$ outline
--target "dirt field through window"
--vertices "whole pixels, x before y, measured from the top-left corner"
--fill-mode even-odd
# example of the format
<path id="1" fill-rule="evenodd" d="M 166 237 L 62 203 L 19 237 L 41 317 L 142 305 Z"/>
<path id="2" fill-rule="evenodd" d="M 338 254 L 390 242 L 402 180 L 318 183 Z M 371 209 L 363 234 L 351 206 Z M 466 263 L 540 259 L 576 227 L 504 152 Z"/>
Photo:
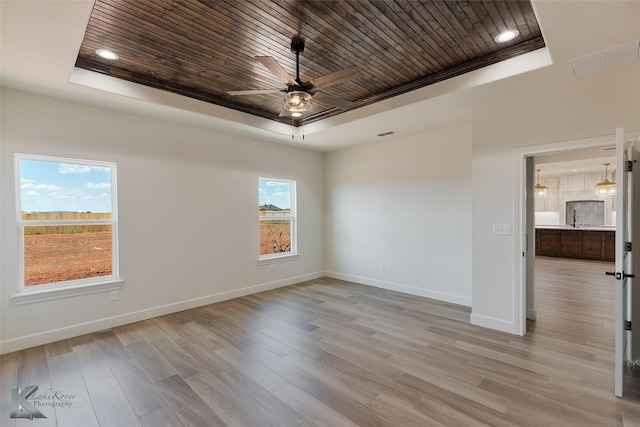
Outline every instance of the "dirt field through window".
<path id="1" fill-rule="evenodd" d="M 49 283 L 110 275 L 112 271 L 112 241 L 110 232 L 64 234 L 49 234 L 25 235 L 25 286 L 30 286 Z"/>

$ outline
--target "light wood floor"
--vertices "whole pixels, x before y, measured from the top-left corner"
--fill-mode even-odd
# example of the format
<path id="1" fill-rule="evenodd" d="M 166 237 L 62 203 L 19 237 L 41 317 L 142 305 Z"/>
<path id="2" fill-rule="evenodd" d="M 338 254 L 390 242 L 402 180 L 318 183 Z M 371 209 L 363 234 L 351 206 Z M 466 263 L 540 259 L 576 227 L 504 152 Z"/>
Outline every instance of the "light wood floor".
<path id="1" fill-rule="evenodd" d="M 636 382 L 623 400 L 613 396 L 613 283 L 603 274 L 612 264 L 539 258 L 536 265 L 538 321 L 528 323 L 528 334 L 523 338 L 470 325 L 468 308 L 329 279 L 322 279 L 120 327 L 6 355 L 1 358 L 1 399 L 0 426 L 217 426 L 471 426 L 640 426 L 640 406 Z M 70 407 L 39 407 L 48 418 L 31 421 L 10 419 L 11 388 L 39 384 L 39 391 L 77 395 L 58 399 L 70 403 Z"/>

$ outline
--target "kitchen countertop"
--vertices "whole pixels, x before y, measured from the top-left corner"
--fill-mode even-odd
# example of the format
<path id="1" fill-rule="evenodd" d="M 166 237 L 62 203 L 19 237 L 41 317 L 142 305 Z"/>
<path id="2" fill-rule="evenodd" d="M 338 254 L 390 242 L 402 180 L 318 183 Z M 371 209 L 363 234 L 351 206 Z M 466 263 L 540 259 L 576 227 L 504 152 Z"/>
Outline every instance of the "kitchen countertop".
<path id="1" fill-rule="evenodd" d="M 594 231 L 615 231 L 615 226 L 579 226 L 575 228 L 571 226 L 567 225 L 536 225 L 535 228 L 538 229 L 542 229 L 565 230 L 573 230 Z"/>

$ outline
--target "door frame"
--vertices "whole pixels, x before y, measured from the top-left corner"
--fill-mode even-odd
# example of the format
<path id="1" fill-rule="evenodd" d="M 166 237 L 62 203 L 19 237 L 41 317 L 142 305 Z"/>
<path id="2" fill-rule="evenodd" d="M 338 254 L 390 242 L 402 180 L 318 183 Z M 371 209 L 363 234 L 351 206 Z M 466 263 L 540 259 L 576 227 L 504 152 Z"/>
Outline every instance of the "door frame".
<path id="1" fill-rule="evenodd" d="M 514 149 L 514 198 L 515 202 L 514 211 L 514 280 L 513 305 L 514 333 L 522 336 L 526 334 L 527 303 L 527 290 L 532 296 L 534 283 L 527 283 L 527 266 L 535 262 L 535 236 L 531 236 L 527 240 L 527 219 L 534 220 L 534 210 L 531 203 L 530 212 L 527 212 L 526 198 L 527 194 L 527 179 L 533 180 L 533 168 L 529 168 L 530 176 L 527 176 L 527 158 L 544 155 L 589 149 L 606 148 L 616 148 L 616 135 L 614 133 L 604 136 L 580 139 L 523 147 Z M 627 139 L 640 137 L 640 132 L 626 133 Z M 533 304 L 529 308 L 529 313 L 536 313 Z"/>

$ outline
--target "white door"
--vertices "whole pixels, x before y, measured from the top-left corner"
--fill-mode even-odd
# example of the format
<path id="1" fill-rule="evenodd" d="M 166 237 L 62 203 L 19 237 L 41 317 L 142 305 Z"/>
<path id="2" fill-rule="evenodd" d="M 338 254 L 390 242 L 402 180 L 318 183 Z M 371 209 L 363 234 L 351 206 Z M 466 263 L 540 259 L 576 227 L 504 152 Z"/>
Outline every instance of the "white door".
<path id="1" fill-rule="evenodd" d="M 620 128 L 616 130 L 616 180 L 617 184 L 616 205 L 616 239 L 615 272 L 606 273 L 615 277 L 615 395 L 622 397 L 624 385 L 624 370 L 627 363 L 630 359 L 631 339 L 630 334 L 627 330 L 627 322 L 631 321 L 631 306 L 630 308 L 633 274 L 633 267 L 632 252 L 629 246 L 632 241 L 634 212 L 633 196 L 634 188 L 632 176 L 633 172 L 627 170 L 633 166 L 634 153 L 637 157 L 637 151 L 626 141 L 624 129 Z M 639 175 L 637 166 L 634 174 Z M 634 242 L 637 246 L 640 242 Z"/>
<path id="2" fill-rule="evenodd" d="M 630 158 L 632 159 L 633 171 L 630 178 L 630 191 L 632 195 L 633 206 L 630 211 L 631 241 L 636 248 L 631 253 L 631 271 L 635 276 L 632 280 L 630 290 L 630 298 L 631 320 L 635 326 L 631 333 L 632 342 L 629 344 L 630 350 L 630 360 L 638 362 L 640 359 L 640 255 L 640 136 L 635 139 L 630 149 Z"/>

